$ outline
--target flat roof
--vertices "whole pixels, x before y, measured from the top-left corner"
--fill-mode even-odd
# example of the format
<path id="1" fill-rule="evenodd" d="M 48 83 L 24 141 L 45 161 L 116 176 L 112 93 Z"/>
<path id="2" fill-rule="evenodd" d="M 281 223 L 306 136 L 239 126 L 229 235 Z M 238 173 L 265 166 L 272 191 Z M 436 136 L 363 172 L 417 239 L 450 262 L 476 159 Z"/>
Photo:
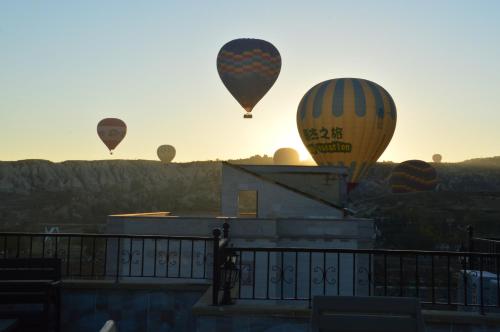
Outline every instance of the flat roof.
<path id="1" fill-rule="evenodd" d="M 252 171 L 262 173 L 303 174 L 329 174 L 348 175 L 348 171 L 346 167 L 336 166 L 304 166 L 282 165 L 262 165 L 240 164 L 232 164 L 228 163 L 228 164 L 241 167 Z"/>

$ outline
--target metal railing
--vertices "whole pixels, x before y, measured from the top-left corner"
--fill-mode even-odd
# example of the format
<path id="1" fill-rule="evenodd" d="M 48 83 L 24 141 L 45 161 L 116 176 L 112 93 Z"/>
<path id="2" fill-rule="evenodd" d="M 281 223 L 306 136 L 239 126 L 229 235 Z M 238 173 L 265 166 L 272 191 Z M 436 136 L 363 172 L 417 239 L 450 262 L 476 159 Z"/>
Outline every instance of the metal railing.
<path id="1" fill-rule="evenodd" d="M 500 253 L 500 241 L 499 239 L 475 237 L 472 240 L 474 244 L 473 245 L 473 250 L 474 252 L 495 253 Z"/>
<path id="2" fill-rule="evenodd" d="M 468 250 L 472 252 L 495 253 L 500 253 L 500 239 L 496 238 L 480 237 L 475 236 L 473 226 L 469 225 L 467 228 L 468 242 Z"/>
<path id="3" fill-rule="evenodd" d="M 171 278 L 212 279 L 213 237 L 162 236 L 144 235 L 92 234 L 57 233 L 45 234 L 35 233 L 1 232 L 0 237 L 0 258 L 57 258 L 61 259 L 63 279 L 112 279 L 119 280 L 133 278 Z"/>
<path id="4" fill-rule="evenodd" d="M 134 278 L 175 278 L 212 280 L 212 305 L 220 305 L 221 290 L 227 290 L 228 280 L 235 280 L 231 294 L 234 299 L 250 300 L 306 301 L 309 305 L 315 295 L 388 296 L 418 297 L 426 307 L 478 308 L 482 312 L 489 308 L 500 308 L 500 254 L 493 253 L 436 251 L 354 249 L 287 248 L 271 247 L 265 248 L 229 247 L 229 225 L 225 223 L 222 230 L 215 229 L 211 237 L 154 236 L 143 235 L 0 233 L 0 258 L 61 258 L 63 279 L 109 279 L 119 281 Z M 240 277 L 234 279 L 225 266 L 233 257 Z"/>
<path id="5" fill-rule="evenodd" d="M 225 255 L 237 256 L 240 276 L 233 292 L 233 297 L 243 300 L 285 300 L 310 302 L 315 295 L 376 296 L 394 296 L 417 297 L 427 307 L 477 307 L 482 311 L 488 307 L 500 307 L 499 254 L 435 251 L 393 250 L 285 248 L 244 248 L 228 247 L 223 249 Z"/>
<path id="6" fill-rule="evenodd" d="M 496 238 L 479 237 L 475 236 L 473 225 L 467 226 L 468 244 L 468 251 L 473 252 L 485 253 L 496 254 L 500 254 L 500 239 Z M 484 263 L 486 271 L 494 271 L 496 262 L 493 261 L 487 258 Z"/>

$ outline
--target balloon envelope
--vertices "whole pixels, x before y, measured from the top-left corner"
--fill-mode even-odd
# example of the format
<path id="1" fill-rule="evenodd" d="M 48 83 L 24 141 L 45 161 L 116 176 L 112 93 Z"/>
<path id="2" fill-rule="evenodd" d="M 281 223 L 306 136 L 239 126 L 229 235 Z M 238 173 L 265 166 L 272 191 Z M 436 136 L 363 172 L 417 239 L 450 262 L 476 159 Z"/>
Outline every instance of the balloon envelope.
<path id="1" fill-rule="evenodd" d="M 167 163 L 171 162 L 174 158 L 176 153 L 176 151 L 174 147 L 170 145 L 162 145 L 158 147 L 157 152 L 158 157 L 162 162 Z"/>
<path id="2" fill-rule="evenodd" d="M 438 163 L 440 163 L 442 160 L 442 155 L 440 154 L 435 154 L 432 156 L 433 162 Z"/>
<path id="3" fill-rule="evenodd" d="M 348 181 L 351 188 L 363 176 L 372 164 L 376 162 L 391 140 L 395 129 L 397 116 L 395 103 L 387 91 L 377 84 L 367 80 L 354 78 L 342 78 L 324 81 L 311 88 L 303 97 L 298 107 L 297 116 L 297 125 L 302 141 L 318 165 L 338 165 L 347 167 L 349 171 Z"/>
<path id="4" fill-rule="evenodd" d="M 100 138 L 111 152 L 115 149 L 118 144 L 122 141 L 126 134 L 127 129 L 126 125 L 122 120 L 115 118 L 105 118 L 100 121 L 97 126 L 97 132 Z"/>
<path id="5" fill-rule="evenodd" d="M 393 193 L 406 193 L 424 191 L 433 191 L 437 184 L 437 174 L 435 169 L 429 164 L 420 160 L 411 160 L 400 163 L 396 166 L 391 173 L 390 180 L 391 189 Z"/>
<path id="6" fill-rule="evenodd" d="M 232 95 L 247 112 L 246 117 L 251 117 L 250 113 L 255 106 L 259 101 L 269 90 L 273 85 L 277 79 L 281 68 L 281 57 L 277 49 L 270 43 L 266 41 L 258 39 L 235 39 L 225 44 L 218 53 L 217 60 L 217 69 L 220 77 L 223 83 Z"/>
<path id="7" fill-rule="evenodd" d="M 291 148 L 281 148 L 275 151 L 273 158 L 273 161 L 275 165 L 297 165 L 301 162 L 300 161 L 299 155 L 297 151 Z"/>

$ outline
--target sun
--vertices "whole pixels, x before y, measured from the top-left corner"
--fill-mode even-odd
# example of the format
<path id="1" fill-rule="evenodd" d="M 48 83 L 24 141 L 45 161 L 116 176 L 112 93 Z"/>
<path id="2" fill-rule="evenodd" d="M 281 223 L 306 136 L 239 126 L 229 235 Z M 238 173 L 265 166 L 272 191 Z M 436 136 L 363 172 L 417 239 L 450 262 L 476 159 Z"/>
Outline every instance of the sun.
<path id="1" fill-rule="evenodd" d="M 308 151 L 302 142 L 300 137 L 298 133 L 294 132 L 287 135 L 280 136 L 280 139 L 275 142 L 272 153 L 274 153 L 277 149 L 287 147 L 295 149 L 299 154 L 301 161 L 312 160 L 312 159 Z"/>

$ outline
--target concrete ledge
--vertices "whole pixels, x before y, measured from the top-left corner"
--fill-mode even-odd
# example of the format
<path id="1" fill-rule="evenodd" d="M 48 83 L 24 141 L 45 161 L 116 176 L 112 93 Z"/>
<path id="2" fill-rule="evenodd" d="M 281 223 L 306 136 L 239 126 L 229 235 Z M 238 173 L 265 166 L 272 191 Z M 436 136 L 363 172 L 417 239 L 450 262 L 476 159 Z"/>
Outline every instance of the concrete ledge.
<path id="1" fill-rule="evenodd" d="M 115 214 L 109 216 L 111 217 L 164 217 L 171 216 L 171 212 L 161 211 L 157 211 L 159 212 L 147 212 L 141 213 L 121 214 Z"/>
<path id="2" fill-rule="evenodd" d="M 265 300 L 238 300 L 236 304 L 223 306 L 215 306 L 211 305 L 211 299 L 212 289 L 210 287 L 193 307 L 192 312 L 194 316 L 256 316 L 273 317 L 300 318 L 305 320 L 309 320 L 311 316 L 311 310 L 308 306 L 308 301 L 287 301 Z M 500 313 L 489 313 L 482 315 L 477 312 L 472 312 L 441 310 L 421 310 L 426 324 L 464 325 L 485 326 L 494 326 L 500 328 Z"/>
<path id="3" fill-rule="evenodd" d="M 482 315 L 477 312 L 451 311 L 439 310 L 422 310 L 423 315 L 426 323 L 448 324 L 463 325 L 492 325 L 500 327 L 500 314 L 496 313 L 487 313 L 484 315 Z"/>
<path id="4" fill-rule="evenodd" d="M 305 305 L 298 305 L 278 303 L 275 301 L 266 301 L 262 300 L 256 301 L 239 301 L 235 305 L 215 306 L 211 305 L 212 297 L 211 299 L 212 289 L 211 286 L 193 307 L 191 312 L 196 316 L 235 316 L 242 315 L 257 316 L 278 317 L 301 318 L 310 319 L 310 309 Z"/>

